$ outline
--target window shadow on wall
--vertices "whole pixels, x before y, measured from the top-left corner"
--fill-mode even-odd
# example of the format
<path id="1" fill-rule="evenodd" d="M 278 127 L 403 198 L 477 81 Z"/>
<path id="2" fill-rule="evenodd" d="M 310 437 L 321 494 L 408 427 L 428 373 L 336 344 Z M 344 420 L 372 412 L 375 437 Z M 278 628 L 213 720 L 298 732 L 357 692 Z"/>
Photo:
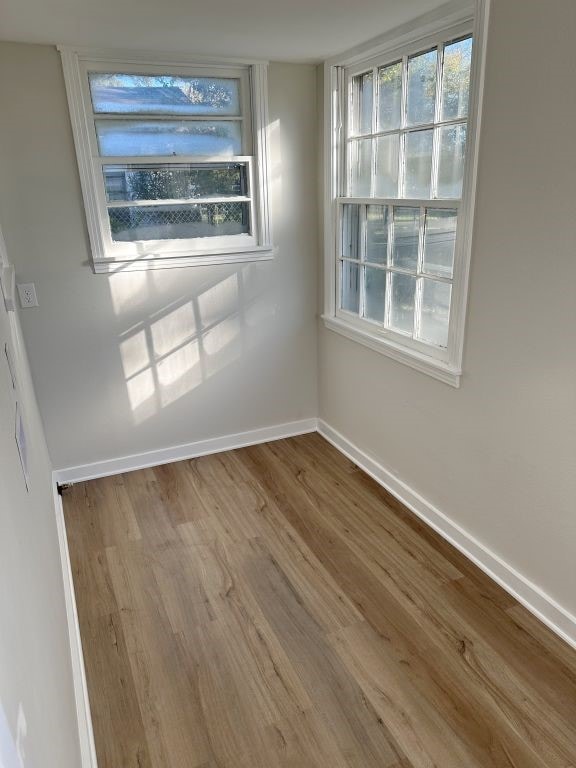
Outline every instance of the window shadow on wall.
<path id="1" fill-rule="evenodd" d="M 196 388 L 237 360 L 256 344 L 276 310 L 269 297 L 265 301 L 257 277 L 257 265 L 239 265 L 224 277 L 203 282 L 196 290 L 143 317 L 119 335 L 119 347 L 128 398 L 135 425 L 142 423 Z M 112 300 L 117 315 L 130 314 L 130 308 L 152 293 L 158 277 L 154 271 L 130 272 L 130 279 L 111 283 Z"/>

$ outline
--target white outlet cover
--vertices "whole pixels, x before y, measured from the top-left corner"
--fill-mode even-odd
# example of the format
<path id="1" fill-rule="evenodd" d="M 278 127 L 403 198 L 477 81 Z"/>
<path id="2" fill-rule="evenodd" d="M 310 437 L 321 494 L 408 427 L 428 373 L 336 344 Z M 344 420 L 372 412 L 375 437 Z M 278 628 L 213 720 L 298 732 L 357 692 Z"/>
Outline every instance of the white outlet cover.
<path id="1" fill-rule="evenodd" d="M 35 307 L 39 306 L 36 293 L 35 285 L 32 282 L 27 284 L 18 284 L 17 286 L 20 302 L 22 308 Z"/>

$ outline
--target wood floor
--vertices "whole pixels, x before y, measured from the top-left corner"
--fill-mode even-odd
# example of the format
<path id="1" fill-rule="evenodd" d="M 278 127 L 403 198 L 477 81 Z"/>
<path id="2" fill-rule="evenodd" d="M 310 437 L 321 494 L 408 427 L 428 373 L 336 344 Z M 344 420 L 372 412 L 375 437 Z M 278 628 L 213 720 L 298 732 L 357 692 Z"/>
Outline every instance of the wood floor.
<path id="1" fill-rule="evenodd" d="M 75 485 L 63 497 L 99 765 L 103 768 L 566 768 L 576 767 L 576 654 L 457 552 L 422 524 L 319 436 L 315 434 Z"/>

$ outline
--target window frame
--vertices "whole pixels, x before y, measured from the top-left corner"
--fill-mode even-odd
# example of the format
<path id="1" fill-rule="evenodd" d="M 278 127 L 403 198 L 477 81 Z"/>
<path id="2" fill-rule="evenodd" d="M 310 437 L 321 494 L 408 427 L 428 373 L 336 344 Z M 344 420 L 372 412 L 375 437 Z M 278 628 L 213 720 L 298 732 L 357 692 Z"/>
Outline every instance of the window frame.
<path id="1" fill-rule="evenodd" d="M 213 59 L 147 52 L 120 53 L 116 51 L 58 46 L 62 60 L 92 253 L 92 265 L 95 273 L 232 263 L 273 259 L 275 250 L 272 242 L 269 195 L 269 157 L 267 90 L 267 63 L 259 61 Z M 149 155 L 105 156 L 100 153 L 94 120 L 130 120 L 130 113 L 99 113 L 93 110 L 88 74 L 92 72 L 153 75 L 166 74 L 190 77 L 228 77 L 240 80 L 240 116 L 205 116 L 204 119 L 238 121 L 242 123 L 242 154 L 216 157 L 192 155 L 156 156 Z M 231 202 L 247 202 L 249 210 L 250 233 L 239 235 L 222 235 L 198 238 L 139 241 L 114 241 L 111 235 L 108 212 L 111 202 L 107 200 L 102 168 L 107 165 L 157 166 L 163 164 L 182 165 L 212 163 L 238 163 L 246 166 L 246 194 L 233 197 Z M 136 117 L 154 120 L 179 120 L 181 116 L 152 113 L 147 114 L 143 109 Z M 194 204 L 206 202 L 201 198 L 185 201 Z M 160 204 L 169 205 L 176 201 L 162 200 Z M 203 118 L 191 115 L 183 118 L 190 120 Z"/>
<path id="2" fill-rule="evenodd" d="M 460 386 L 472 237 L 485 58 L 488 0 L 478 0 L 476 6 L 458 9 L 448 15 L 442 8 L 364 45 L 325 62 L 324 73 L 325 136 L 324 141 L 324 305 L 322 318 L 326 327 L 346 337 L 455 387 Z M 372 68 L 384 67 L 447 42 L 463 38 L 468 35 L 473 36 L 467 133 L 467 146 L 461 199 L 446 198 L 419 200 L 399 198 L 358 198 L 346 197 L 348 166 L 346 147 L 353 132 L 348 133 L 348 88 L 353 76 L 366 72 Z M 348 201 L 370 205 L 414 205 L 438 208 L 459 209 L 452 283 L 452 295 L 447 348 L 436 347 L 405 336 L 340 308 L 340 260 L 339 246 L 342 205 Z M 401 132 L 413 129 L 402 125 Z"/>

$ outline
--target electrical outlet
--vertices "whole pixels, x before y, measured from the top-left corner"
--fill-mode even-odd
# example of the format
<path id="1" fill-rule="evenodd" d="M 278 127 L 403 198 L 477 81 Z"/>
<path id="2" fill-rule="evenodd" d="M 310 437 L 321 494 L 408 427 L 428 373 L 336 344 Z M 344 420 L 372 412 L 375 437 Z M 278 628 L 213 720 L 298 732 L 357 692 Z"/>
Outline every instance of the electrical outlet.
<path id="1" fill-rule="evenodd" d="M 22 308 L 35 307 L 39 306 L 36 293 L 35 285 L 32 282 L 27 284 L 18 284 L 17 286 L 20 302 Z"/>

